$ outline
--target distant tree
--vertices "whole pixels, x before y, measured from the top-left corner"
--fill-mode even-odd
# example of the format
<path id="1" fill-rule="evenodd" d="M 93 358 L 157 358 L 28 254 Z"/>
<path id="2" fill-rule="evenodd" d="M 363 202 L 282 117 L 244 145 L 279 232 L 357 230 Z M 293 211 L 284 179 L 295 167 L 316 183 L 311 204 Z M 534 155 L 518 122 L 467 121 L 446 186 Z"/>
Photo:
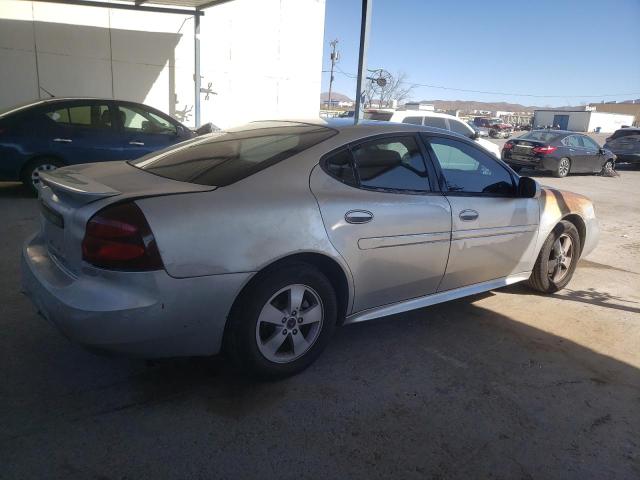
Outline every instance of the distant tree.
<path id="1" fill-rule="evenodd" d="M 376 103 L 381 107 L 390 107 L 394 99 L 399 103 L 410 99 L 415 86 L 411 84 L 407 81 L 408 75 L 403 72 L 399 72 L 395 75 L 387 74 L 385 78 L 387 80 L 386 85 L 382 86 L 378 85 L 372 80 L 368 80 L 365 85 L 364 94 L 364 107 L 371 107 L 372 103 Z M 369 78 L 376 78 L 374 73 L 374 76 Z M 378 70 L 374 72 L 379 72 L 382 70 Z"/>

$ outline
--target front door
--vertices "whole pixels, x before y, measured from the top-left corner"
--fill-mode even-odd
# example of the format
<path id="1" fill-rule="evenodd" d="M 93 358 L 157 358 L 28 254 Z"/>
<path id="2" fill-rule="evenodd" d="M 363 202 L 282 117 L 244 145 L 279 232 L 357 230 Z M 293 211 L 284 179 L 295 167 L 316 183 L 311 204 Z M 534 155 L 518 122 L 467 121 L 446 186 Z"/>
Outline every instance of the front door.
<path id="1" fill-rule="evenodd" d="M 310 185 L 319 205 L 326 230 L 333 245 L 348 264 L 353 277 L 355 293 L 353 308 L 354 312 L 434 293 L 445 271 L 450 241 L 451 213 L 448 201 L 437 189 L 434 167 L 425 162 L 424 151 L 414 134 L 383 137 L 358 143 L 329 156 L 311 174 Z"/>
<path id="2" fill-rule="evenodd" d="M 584 147 L 585 157 L 585 161 L 588 168 L 590 172 L 597 172 L 601 171 L 603 165 L 605 160 L 605 156 L 600 153 L 600 146 L 592 139 L 584 135 L 579 135 Z"/>
<path id="3" fill-rule="evenodd" d="M 123 140 L 122 145 L 124 153 L 126 159 L 136 159 L 148 153 L 165 148 L 182 140 L 176 125 L 154 113 L 134 104 L 123 104 L 117 106 L 119 121 Z"/>
<path id="4" fill-rule="evenodd" d="M 430 151 L 440 169 L 452 211 L 452 241 L 446 272 L 438 290 L 444 291 L 529 271 L 533 265 L 539 219 L 539 208 L 537 199 L 517 198 L 515 180 L 507 169 L 499 161 L 467 142 L 426 134 L 424 138 L 430 147 Z"/>

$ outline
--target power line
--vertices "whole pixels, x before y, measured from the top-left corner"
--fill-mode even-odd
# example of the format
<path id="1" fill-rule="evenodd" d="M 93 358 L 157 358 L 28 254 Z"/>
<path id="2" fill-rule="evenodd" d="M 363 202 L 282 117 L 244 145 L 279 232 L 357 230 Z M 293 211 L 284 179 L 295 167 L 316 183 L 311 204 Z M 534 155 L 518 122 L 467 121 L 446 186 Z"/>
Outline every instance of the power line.
<path id="1" fill-rule="evenodd" d="M 415 83 L 414 82 L 402 81 L 401 83 L 409 86 L 431 88 L 454 91 L 472 93 L 487 94 L 509 96 L 529 97 L 536 98 L 591 98 L 614 97 L 633 96 L 640 95 L 640 92 L 633 92 L 610 94 L 588 95 L 542 95 L 521 93 L 509 92 L 487 91 L 449 87 L 439 85 Z M 342 71 L 341 69 L 337 68 L 337 72 L 342 74 L 350 78 L 357 78 L 356 75 Z"/>

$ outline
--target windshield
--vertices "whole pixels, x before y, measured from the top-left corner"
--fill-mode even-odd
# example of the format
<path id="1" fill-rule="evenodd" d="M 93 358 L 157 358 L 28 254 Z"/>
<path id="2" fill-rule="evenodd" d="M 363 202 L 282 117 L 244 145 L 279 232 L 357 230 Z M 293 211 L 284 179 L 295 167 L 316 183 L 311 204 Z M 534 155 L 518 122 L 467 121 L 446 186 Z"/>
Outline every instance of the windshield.
<path id="1" fill-rule="evenodd" d="M 215 133 L 193 139 L 161 151 L 152 153 L 129 163 L 136 167 L 157 175 L 179 181 L 211 186 L 225 186 L 247 177 L 278 162 L 301 152 L 335 135 L 337 131 L 323 126 L 289 122 L 257 122 L 243 127 Z"/>
<path id="2" fill-rule="evenodd" d="M 547 131 L 532 131 L 522 136 L 518 137 L 519 139 L 540 141 L 545 142 L 551 142 L 557 139 L 561 136 L 557 132 Z"/>

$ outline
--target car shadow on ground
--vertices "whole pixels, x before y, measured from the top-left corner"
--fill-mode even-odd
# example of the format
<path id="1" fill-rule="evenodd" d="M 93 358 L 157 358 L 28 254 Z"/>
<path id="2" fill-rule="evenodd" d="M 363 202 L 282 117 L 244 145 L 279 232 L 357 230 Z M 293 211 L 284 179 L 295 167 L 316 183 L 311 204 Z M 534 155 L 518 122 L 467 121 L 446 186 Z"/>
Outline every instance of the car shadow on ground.
<path id="1" fill-rule="evenodd" d="M 29 198 L 35 199 L 36 197 L 30 190 L 21 183 L 13 182 L 0 182 L 0 198 L 12 199 L 16 199 Z"/>
<path id="2" fill-rule="evenodd" d="M 149 465 L 167 477 L 177 477 L 197 465 L 199 476 L 223 478 L 262 478 L 279 474 L 286 478 L 327 476 L 337 478 L 630 478 L 639 473 L 637 433 L 640 429 L 640 374 L 637 368 L 477 304 L 491 292 L 375 321 L 341 327 L 319 360 L 299 376 L 275 382 L 257 381 L 240 375 L 221 358 L 164 360 L 149 368 L 142 361 L 97 357 L 64 340 L 49 326 L 38 334 L 19 339 L 21 360 L 4 366 L 8 381 L 2 385 L 3 432 L 0 438 L 0 456 L 11 459 L 7 477 L 123 478 L 142 473 Z M 23 321 L 41 322 L 30 309 Z"/>

